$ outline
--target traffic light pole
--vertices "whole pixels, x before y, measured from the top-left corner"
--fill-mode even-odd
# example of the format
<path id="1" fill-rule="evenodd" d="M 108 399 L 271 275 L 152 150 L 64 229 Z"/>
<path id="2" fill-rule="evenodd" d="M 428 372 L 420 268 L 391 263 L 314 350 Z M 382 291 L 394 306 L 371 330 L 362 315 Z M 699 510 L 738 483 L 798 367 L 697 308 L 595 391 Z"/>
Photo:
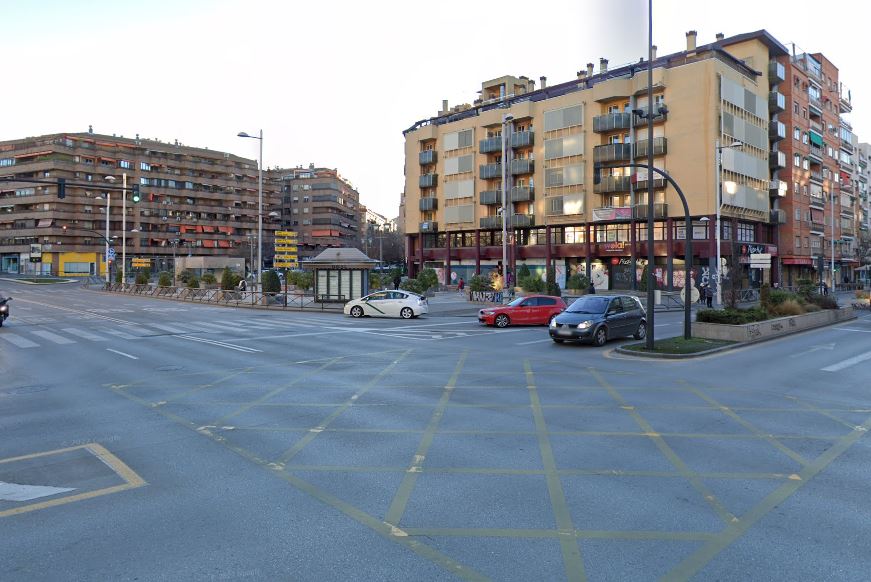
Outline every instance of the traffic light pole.
<path id="1" fill-rule="evenodd" d="M 126 203 L 126 199 L 127 177 L 126 172 L 122 174 L 122 268 L 122 283 L 126 283 Z"/>

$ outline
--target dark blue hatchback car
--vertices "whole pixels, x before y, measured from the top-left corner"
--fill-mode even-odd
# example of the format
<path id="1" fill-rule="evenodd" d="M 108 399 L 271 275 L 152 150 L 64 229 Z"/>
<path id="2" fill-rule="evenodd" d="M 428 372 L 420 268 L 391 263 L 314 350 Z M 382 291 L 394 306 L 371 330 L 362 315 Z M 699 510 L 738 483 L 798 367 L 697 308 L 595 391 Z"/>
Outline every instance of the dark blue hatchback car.
<path id="1" fill-rule="evenodd" d="M 638 298 L 628 295 L 605 296 L 601 295 L 588 295 L 579 298 L 564 311 L 553 319 L 549 326 L 549 333 L 554 342 L 575 341 L 589 342 L 601 347 L 610 339 L 618 337 L 632 336 L 636 339 L 643 339 L 646 334 L 646 313 Z"/>

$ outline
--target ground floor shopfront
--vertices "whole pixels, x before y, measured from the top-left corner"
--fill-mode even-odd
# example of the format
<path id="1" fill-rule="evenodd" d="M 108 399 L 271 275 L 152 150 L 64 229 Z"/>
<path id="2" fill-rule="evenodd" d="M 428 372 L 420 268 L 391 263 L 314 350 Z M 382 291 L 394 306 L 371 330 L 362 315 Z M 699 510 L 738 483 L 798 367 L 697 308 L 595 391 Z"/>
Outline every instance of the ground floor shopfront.
<path id="1" fill-rule="evenodd" d="M 31 252 L 9 253 L 0 253 L 0 273 L 30 275 L 48 275 L 70 277 L 105 276 L 106 268 L 103 252 L 58 252 L 46 249 L 46 245 L 34 245 L 41 248 L 31 249 Z"/>
<path id="2" fill-rule="evenodd" d="M 636 223 L 633 233 L 629 222 L 621 223 L 551 226 L 515 231 L 507 247 L 508 275 L 515 273 L 520 265 L 526 265 L 532 273 L 544 275 L 548 266 L 553 267 L 558 285 L 565 289 L 566 279 L 574 273 L 586 275 L 599 290 L 623 290 L 638 289 L 647 261 L 646 223 Z M 501 274 L 503 258 L 500 231 L 477 230 L 473 231 L 406 235 L 406 252 L 409 274 L 414 277 L 423 268 L 435 268 L 443 284 L 452 285 L 476 275 Z M 764 283 L 774 284 L 780 281 L 777 247 L 769 241 L 772 237 L 771 227 L 761 223 L 735 223 L 724 229 L 724 238 L 721 242 L 723 277 L 735 276 L 739 287 L 757 287 Z M 658 287 L 664 290 L 680 290 L 685 286 L 686 232 L 682 221 L 667 220 L 655 223 L 653 248 L 653 271 Z M 695 220 L 692 227 L 693 249 L 692 287 L 713 283 L 716 271 L 716 240 L 711 220 Z M 762 268 L 751 265 L 750 255 L 770 255 L 770 262 Z M 742 240 L 733 240 L 732 233 L 737 233 Z"/>

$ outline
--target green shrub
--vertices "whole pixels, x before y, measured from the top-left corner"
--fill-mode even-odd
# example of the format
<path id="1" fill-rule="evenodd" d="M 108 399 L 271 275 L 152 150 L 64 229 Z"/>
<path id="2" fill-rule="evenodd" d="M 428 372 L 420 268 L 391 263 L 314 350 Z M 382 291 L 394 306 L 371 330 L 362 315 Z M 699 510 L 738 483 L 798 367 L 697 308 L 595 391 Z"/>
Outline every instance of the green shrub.
<path id="1" fill-rule="evenodd" d="M 369 288 L 375 290 L 382 289 L 384 285 L 384 282 L 381 274 L 375 271 L 370 271 L 369 276 Z"/>
<path id="2" fill-rule="evenodd" d="M 773 315 L 781 317 L 801 315 L 807 312 L 797 299 L 786 299 L 786 300 L 776 305 L 772 305 L 769 310 Z"/>
<path id="3" fill-rule="evenodd" d="M 802 306 L 806 313 L 808 313 L 817 312 L 822 310 L 822 308 L 818 305 L 814 303 L 807 303 Z"/>
<path id="4" fill-rule="evenodd" d="M 277 273 L 273 269 L 268 271 L 264 271 L 261 275 L 262 290 L 266 293 L 276 293 L 281 291 L 281 283 Z"/>
<path id="5" fill-rule="evenodd" d="M 769 283 L 763 283 L 760 288 L 760 302 L 762 306 L 767 308 L 770 304 L 769 301 L 769 297 L 771 290 Z"/>
<path id="6" fill-rule="evenodd" d="M 481 275 L 475 275 L 470 278 L 468 283 L 468 287 L 470 291 L 479 292 L 484 292 L 493 290 L 491 282 L 488 278 Z"/>
<path id="7" fill-rule="evenodd" d="M 418 278 L 409 278 L 400 283 L 400 288 L 407 291 L 421 295 L 424 295 L 428 287 L 425 282 Z"/>
<path id="8" fill-rule="evenodd" d="M 115 282 L 117 283 L 121 283 L 122 281 L 122 273 L 120 269 L 116 269 L 115 276 Z"/>
<path id="9" fill-rule="evenodd" d="M 137 271 L 135 278 L 135 283 L 138 285 L 144 285 L 149 283 L 149 273 L 145 271 Z"/>
<path id="10" fill-rule="evenodd" d="M 188 278 L 187 284 L 186 284 L 188 288 L 194 289 L 199 288 L 199 279 L 195 276 L 191 276 L 193 277 Z"/>
<path id="11" fill-rule="evenodd" d="M 816 294 L 818 290 L 818 282 L 816 282 L 811 279 L 799 279 L 797 282 L 798 289 L 797 294 L 806 300 L 810 300 L 812 295 Z"/>
<path id="12" fill-rule="evenodd" d="M 648 291 L 648 280 L 649 272 L 648 267 L 646 264 L 643 268 L 640 281 L 638 283 L 638 291 Z"/>
<path id="13" fill-rule="evenodd" d="M 215 276 L 211 273 L 206 273 L 201 276 L 201 281 L 207 284 L 212 285 L 216 283 L 217 281 Z"/>
<path id="14" fill-rule="evenodd" d="M 188 284 L 191 278 L 195 278 L 195 274 L 189 269 L 184 269 L 180 274 L 179 278 L 183 284 Z"/>
<path id="15" fill-rule="evenodd" d="M 159 272 L 158 281 L 158 287 L 170 287 L 172 284 L 172 278 L 170 273 L 165 271 Z"/>
<path id="16" fill-rule="evenodd" d="M 768 294 L 767 301 L 763 304 L 769 307 L 780 305 L 786 301 L 792 300 L 799 302 L 800 297 L 797 295 L 783 290 L 771 289 Z"/>
<path id="17" fill-rule="evenodd" d="M 313 273 L 306 271 L 302 271 L 300 272 L 296 272 L 296 279 L 295 285 L 299 288 L 305 291 L 313 287 Z"/>
<path id="18" fill-rule="evenodd" d="M 809 298 L 809 302 L 817 305 L 823 309 L 838 309 L 839 305 L 836 299 L 831 295 L 826 295 L 814 294 Z"/>
<path id="19" fill-rule="evenodd" d="M 520 280 L 519 284 L 526 292 L 533 293 L 543 293 L 546 289 L 546 283 L 538 275 L 530 275 L 525 278 Z"/>
<path id="20" fill-rule="evenodd" d="M 531 276 L 530 270 L 528 266 L 522 263 L 517 269 L 517 281 L 520 282 L 527 278 Z"/>
<path id="21" fill-rule="evenodd" d="M 238 285 L 241 277 L 230 270 L 229 267 L 225 267 L 222 273 L 221 278 L 221 290 L 231 290 L 235 289 Z"/>
<path id="22" fill-rule="evenodd" d="M 561 290 L 559 286 L 556 282 L 556 275 L 554 267 L 548 267 L 546 277 L 546 293 L 551 296 L 560 297 L 561 295 Z"/>
<path id="23" fill-rule="evenodd" d="M 586 276 L 579 273 L 575 273 L 568 278 L 566 285 L 567 289 L 581 290 L 585 290 L 589 288 L 590 282 Z"/>
<path id="24" fill-rule="evenodd" d="M 429 289 L 438 287 L 439 283 L 438 276 L 435 270 L 431 268 L 426 268 L 421 271 L 417 278 L 421 283 L 423 287 L 424 292 Z"/>
<path id="25" fill-rule="evenodd" d="M 729 308 L 722 310 L 709 309 L 701 310 L 697 313 L 696 320 L 700 322 L 737 325 L 767 320 L 770 316 L 761 306 L 748 309 L 735 309 Z"/>

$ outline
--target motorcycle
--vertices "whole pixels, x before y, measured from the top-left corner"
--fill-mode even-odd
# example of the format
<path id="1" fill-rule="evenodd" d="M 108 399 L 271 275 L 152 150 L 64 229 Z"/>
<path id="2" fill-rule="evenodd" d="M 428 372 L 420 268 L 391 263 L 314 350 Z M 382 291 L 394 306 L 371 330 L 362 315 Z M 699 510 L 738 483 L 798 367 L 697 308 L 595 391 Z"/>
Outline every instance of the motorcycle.
<path id="1" fill-rule="evenodd" d="M 9 297 L 0 299 L 0 327 L 2 327 L 4 320 L 9 317 L 9 312 L 10 314 L 8 302 L 13 298 Z"/>

